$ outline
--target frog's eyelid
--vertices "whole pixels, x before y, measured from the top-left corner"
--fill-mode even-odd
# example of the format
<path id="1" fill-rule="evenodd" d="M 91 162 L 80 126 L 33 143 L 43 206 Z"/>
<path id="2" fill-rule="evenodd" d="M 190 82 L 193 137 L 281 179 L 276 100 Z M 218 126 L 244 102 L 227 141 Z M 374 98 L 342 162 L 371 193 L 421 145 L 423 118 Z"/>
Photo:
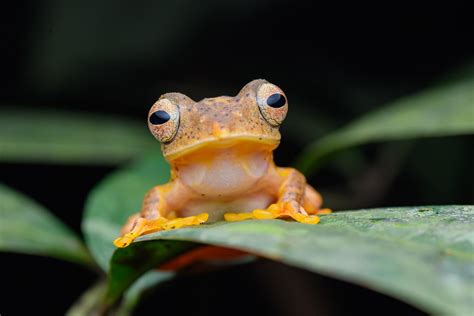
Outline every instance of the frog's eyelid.
<path id="1" fill-rule="evenodd" d="M 182 93 L 176 92 L 168 92 L 170 93 L 166 93 L 160 96 L 159 100 L 165 99 L 169 100 L 169 101 L 174 104 L 185 103 L 191 102 L 189 103 L 197 103 L 193 99 L 186 95 Z"/>
<path id="2" fill-rule="evenodd" d="M 282 124 L 282 123 L 286 117 L 288 106 L 288 101 L 283 91 L 277 86 L 268 82 L 265 82 L 258 86 L 256 93 L 256 102 L 259 108 L 260 113 L 266 122 L 272 126 L 277 127 Z M 277 94 L 283 96 L 285 103 L 277 107 L 273 107 L 268 104 L 268 99 L 272 96 Z"/>
<path id="3" fill-rule="evenodd" d="M 181 116 L 179 104 L 177 104 L 168 98 L 161 96 L 159 100 L 151 107 L 156 109 L 150 112 L 148 117 L 149 123 L 153 126 L 153 130 L 150 126 L 151 133 L 163 144 L 167 144 L 172 142 L 175 138 L 178 132 L 180 125 L 180 118 Z M 171 118 L 162 124 L 153 124 L 150 120 L 151 116 L 155 113 L 161 111 L 165 111 Z M 163 131 L 170 131 L 173 133 L 169 133 L 173 136 L 163 137 L 162 133 L 155 134 L 155 129 L 160 129 Z M 173 123 L 173 130 L 170 130 L 169 124 Z M 159 106 L 161 105 L 164 109 Z M 171 105 L 171 108 L 168 106 Z M 170 139 L 166 138 L 170 137 Z M 168 103 L 168 105 L 165 104 Z"/>

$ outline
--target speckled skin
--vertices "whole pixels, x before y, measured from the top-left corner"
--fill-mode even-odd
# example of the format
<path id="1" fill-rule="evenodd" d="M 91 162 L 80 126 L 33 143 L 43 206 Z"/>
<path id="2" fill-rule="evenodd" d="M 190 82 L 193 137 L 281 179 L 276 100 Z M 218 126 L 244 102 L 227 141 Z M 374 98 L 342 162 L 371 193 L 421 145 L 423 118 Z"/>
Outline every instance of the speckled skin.
<path id="1" fill-rule="evenodd" d="M 250 218 L 261 219 L 284 217 L 291 217 L 300 222 L 314 224 L 320 220 L 315 215 L 320 208 L 322 201 L 321 196 L 312 187 L 307 184 L 304 176 L 298 170 L 274 166 L 272 153 L 280 141 L 279 125 L 285 118 L 289 104 L 277 108 L 269 107 L 265 102 L 270 95 L 277 93 L 284 96 L 280 88 L 260 79 L 249 83 L 234 97 L 224 96 L 204 99 L 196 102 L 181 93 L 169 93 L 162 95 L 150 110 L 149 116 L 160 110 L 166 110 L 173 118 L 165 124 L 159 125 L 149 124 L 150 131 L 159 140 L 167 139 L 162 144 L 162 152 L 171 166 L 171 182 L 154 187 L 145 195 L 141 212 L 131 217 L 122 229 L 122 236 L 115 241 L 116 246 L 125 247 L 137 236 L 158 230 L 175 228 L 199 224 L 208 220 L 213 221 L 225 219 L 231 221 Z"/>
<path id="2" fill-rule="evenodd" d="M 214 142 L 216 139 L 215 134 L 216 128 L 220 128 L 225 135 L 221 135 L 221 138 L 236 138 L 244 136 L 254 137 L 257 139 L 267 139 L 278 143 L 280 140 L 280 134 L 278 128 L 267 123 L 260 113 L 259 108 L 256 104 L 256 88 L 265 80 L 254 80 L 248 84 L 234 97 L 223 96 L 212 98 L 206 98 L 198 102 L 195 102 L 185 95 L 178 93 L 168 93 L 161 96 L 160 99 L 169 99 L 174 103 L 179 105 L 180 111 L 180 121 L 179 128 L 175 137 L 171 142 L 162 144 L 162 151 L 165 157 L 171 163 L 175 156 L 184 150 L 193 146 L 200 145 L 206 142 Z M 156 104 L 151 108 L 150 113 L 160 106 Z M 149 124 L 150 129 L 153 131 L 154 127 Z"/>

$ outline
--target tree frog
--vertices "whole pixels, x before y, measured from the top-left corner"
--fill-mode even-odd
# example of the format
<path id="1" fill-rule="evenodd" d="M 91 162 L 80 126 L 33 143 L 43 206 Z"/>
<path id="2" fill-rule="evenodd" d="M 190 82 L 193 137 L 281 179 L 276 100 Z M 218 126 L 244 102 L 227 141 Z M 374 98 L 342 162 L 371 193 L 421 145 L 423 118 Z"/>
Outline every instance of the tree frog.
<path id="1" fill-rule="evenodd" d="M 291 218 L 303 224 L 317 224 L 320 219 L 316 214 L 329 212 L 328 208 L 321 210 L 322 200 L 320 194 L 307 183 L 303 174 L 292 168 L 277 167 L 273 161 L 273 152 L 279 144 L 281 137 L 279 129 L 287 114 L 288 104 L 286 95 L 279 87 L 259 78 L 250 82 L 234 97 L 224 96 L 203 99 L 197 103 L 182 93 L 167 93 L 161 96 L 151 108 L 148 115 L 148 126 L 154 137 L 161 143 L 162 153 L 171 166 L 171 178 L 168 183 L 154 187 L 145 195 L 140 213 L 131 216 L 122 229 L 121 236 L 114 241 L 116 247 L 126 247 L 138 236 L 152 232 L 202 224 L 207 221 L 212 222 L 224 219 L 228 221 L 240 221 L 250 219 L 262 219 Z"/>

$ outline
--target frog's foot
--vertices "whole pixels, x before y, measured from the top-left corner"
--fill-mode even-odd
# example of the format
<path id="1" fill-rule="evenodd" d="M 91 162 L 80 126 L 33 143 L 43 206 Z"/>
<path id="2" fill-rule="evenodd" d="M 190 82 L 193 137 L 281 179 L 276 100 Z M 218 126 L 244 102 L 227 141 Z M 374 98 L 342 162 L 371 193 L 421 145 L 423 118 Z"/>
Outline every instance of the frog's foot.
<path id="1" fill-rule="evenodd" d="M 114 240 L 114 245 L 119 248 L 123 248 L 129 245 L 138 237 L 146 233 L 150 233 L 156 231 L 162 230 L 162 225 L 169 220 L 163 217 L 159 217 L 158 219 L 152 220 L 148 220 L 142 217 L 137 217 L 139 218 L 135 218 L 130 230 L 126 233 Z"/>
<path id="2" fill-rule="evenodd" d="M 324 215 L 331 214 L 333 212 L 332 209 L 328 208 L 324 208 L 322 209 L 317 209 L 310 211 L 308 209 L 307 213 L 311 215 Z"/>
<path id="3" fill-rule="evenodd" d="M 322 208 L 324 209 L 320 209 L 316 211 L 315 210 L 315 214 L 320 215 L 324 215 L 331 214 L 333 212 L 332 209 L 328 208 Z"/>
<path id="4" fill-rule="evenodd" d="M 194 216 L 179 218 L 172 219 L 168 221 L 161 225 L 161 226 L 163 230 L 167 230 L 176 229 L 188 226 L 194 226 L 199 225 L 206 222 L 207 221 L 209 216 L 208 213 L 201 213 L 201 214 Z"/>
<path id="5" fill-rule="evenodd" d="M 249 212 L 251 213 L 228 213 L 224 214 L 224 217 L 226 221 L 232 221 L 230 222 L 237 221 L 242 221 L 248 219 L 254 219 L 253 213 Z"/>
<path id="6" fill-rule="evenodd" d="M 287 202 L 280 202 L 270 205 L 267 209 L 263 210 L 259 209 L 253 211 L 252 214 L 256 219 L 263 219 L 286 218 L 291 217 L 298 222 L 308 224 L 315 224 L 319 223 L 320 219 L 317 215 L 308 215 L 304 208 L 300 206 L 297 202 L 293 201 Z"/>
<path id="7" fill-rule="evenodd" d="M 198 215 L 182 218 L 177 218 L 169 220 L 164 217 L 159 218 L 154 220 L 147 220 L 143 218 L 138 218 L 135 223 L 131 231 L 114 240 L 114 245 L 119 248 L 124 248 L 131 244 L 134 240 L 140 236 L 158 231 L 175 229 L 190 226 L 200 225 L 208 220 L 208 213 L 203 213 Z"/>
<path id="8" fill-rule="evenodd" d="M 226 221 L 241 221 L 247 219 L 270 219 L 290 217 L 297 221 L 301 223 L 310 224 L 315 224 L 319 223 L 320 219 L 317 215 L 308 215 L 307 212 L 296 202 L 292 201 L 290 202 L 279 202 L 271 205 L 266 209 L 257 209 L 249 213 L 228 213 L 224 215 Z"/>

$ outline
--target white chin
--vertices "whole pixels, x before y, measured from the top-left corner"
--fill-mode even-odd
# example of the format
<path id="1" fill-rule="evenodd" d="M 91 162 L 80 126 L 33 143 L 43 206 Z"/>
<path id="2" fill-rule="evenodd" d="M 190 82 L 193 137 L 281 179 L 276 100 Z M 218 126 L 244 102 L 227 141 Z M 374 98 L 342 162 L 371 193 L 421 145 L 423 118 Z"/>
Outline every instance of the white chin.
<path id="1" fill-rule="evenodd" d="M 179 167 L 179 178 L 188 186 L 200 194 L 204 194 L 209 197 L 215 196 L 218 197 L 233 196 L 242 192 L 248 192 L 255 184 L 260 179 L 265 175 L 268 168 L 270 160 L 267 153 L 259 152 L 253 153 L 243 156 L 239 156 L 230 151 L 225 151 L 213 157 L 210 161 L 189 164 L 189 165 Z"/>

